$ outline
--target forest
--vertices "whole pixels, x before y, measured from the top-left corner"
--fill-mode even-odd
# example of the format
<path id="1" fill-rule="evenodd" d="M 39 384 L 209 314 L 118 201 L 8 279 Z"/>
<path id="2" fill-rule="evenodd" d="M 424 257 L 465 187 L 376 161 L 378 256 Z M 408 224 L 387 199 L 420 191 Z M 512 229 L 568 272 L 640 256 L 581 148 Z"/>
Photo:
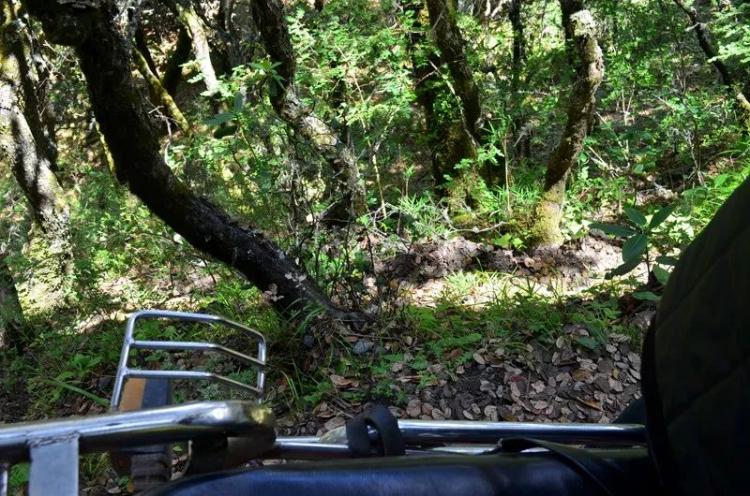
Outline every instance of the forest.
<path id="1" fill-rule="evenodd" d="M 0 0 L 0 423 L 106 411 L 128 314 L 138 309 L 159 308 L 219 314 L 257 329 L 270 339 L 269 405 L 288 433 L 313 434 L 336 428 L 370 402 L 386 403 L 397 416 L 431 419 L 574 421 L 610 422 L 640 391 L 640 349 L 664 287 L 681 252 L 750 173 L 750 0 Z M 244 349 L 248 337 L 226 329 L 155 325 L 142 328 L 144 336 L 207 340 Z M 82 468 L 92 495 L 127 492 L 103 456 L 89 456 Z M 205 366 L 196 358 L 163 354 L 155 359 Z M 20 488 L 28 475 L 22 465 L 13 471 L 10 484 Z M 223 393 L 212 386 L 198 393 L 219 398 Z"/>

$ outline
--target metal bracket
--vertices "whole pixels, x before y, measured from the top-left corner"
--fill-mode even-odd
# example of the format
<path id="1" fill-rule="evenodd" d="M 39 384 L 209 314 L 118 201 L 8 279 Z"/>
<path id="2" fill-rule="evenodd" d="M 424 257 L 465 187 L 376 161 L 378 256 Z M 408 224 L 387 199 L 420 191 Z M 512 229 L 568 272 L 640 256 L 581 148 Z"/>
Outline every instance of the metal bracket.
<path id="1" fill-rule="evenodd" d="M 78 471 L 79 463 L 79 454 L 78 435 L 74 434 L 58 438 L 42 438 L 29 442 L 30 463 L 29 478 L 29 496 L 44 496 L 54 494 L 62 496 L 78 496 L 79 475 Z"/>
<path id="2" fill-rule="evenodd" d="M 111 405 L 112 410 L 117 410 L 121 400 L 125 380 L 129 378 L 162 379 L 175 380 L 179 379 L 196 380 L 204 380 L 221 383 L 233 388 L 256 393 L 259 403 L 263 398 L 265 379 L 266 353 L 267 347 L 265 337 L 260 332 L 238 323 L 215 315 L 157 310 L 146 310 L 133 313 L 127 321 L 124 340 L 115 381 Z M 173 370 L 146 370 L 128 367 L 130 349 L 178 351 L 213 351 L 236 359 L 248 365 L 253 365 L 258 368 L 256 384 L 252 385 L 243 383 L 216 373 L 201 371 Z M 150 341 L 134 339 L 134 334 L 136 322 L 143 319 L 165 319 L 223 325 L 243 331 L 255 337 L 259 342 L 256 356 L 249 356 L 226 347 L 206 342 Z"/>

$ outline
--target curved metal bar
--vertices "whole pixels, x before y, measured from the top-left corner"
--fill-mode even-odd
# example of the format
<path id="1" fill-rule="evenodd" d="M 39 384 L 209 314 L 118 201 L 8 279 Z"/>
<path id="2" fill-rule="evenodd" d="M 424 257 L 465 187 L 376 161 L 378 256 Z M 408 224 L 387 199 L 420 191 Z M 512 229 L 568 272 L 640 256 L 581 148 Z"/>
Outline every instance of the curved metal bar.
<path id="1" fill-rule="evenodd" d="M 114 383 L 114 388 L 111 404 L 111 410 L 116 411 L 120 403 L 125 380 L 129 377 L 135 377 L 143 371 L 128 368 L 130 349 L 182 350 L 203 351 L 214 351 L 226 354 L 247 363 L 252 363 L 258 367 L 256 386 L 254 387 L 214 374 L 210 377 L 202 376 L 197 372 L 191 372 L 191 377 L 185 376 L 180 378 L 194 379 L 207 378 L 235 387 L 255 392 L 258 396 L 258 401 L 262 400 L 265 381 L 265 366 L 267 355 L 267 346 L 265 337 L 258 331 L 231 320 L 216 315 L 160 310 L 143 310 L 130 315 L 126 324 L 125 335 Z M 258 341 L 258 348 L 257 359 L 222 346 L 210 343 L 190 342 L 140 341 L 134 338 L 135 326 L 139 319 L 167 319 L 225 325 L 253 335 Z M 148 377 L 170 379 L 170 371 L 151 371 Z"/>
<path id="2" fill-rule="evenodd" d="M 220 383 L 232 387 L 260 394 L 261 392 L 257 387 L 249 385 L 215 373 L 203 371 L 160 370 L 153 370 L 129 369 L 125 375 L 126 378 L 162 379 L 175 380 L 203 380 Z"/>
<path id="3" fill-rule="evenodd" d="M 234 437 L 248 436 L 252 435 L 266 442 L 275 438 L 273 427 L 273 416 L 269 411 L 249 402 L 237 401 L 203 402 L 145 410 L 46 421 L 15 424 L 0 428 L 0 463 L 15 463 L 28 459 L 30 445 L 45 440 L 62 438 L 77 435 L 82 452 L 95 452 L 134 446 L 180 441 L 220 435 Z"/>
<path id="4" fill-rule="evenodd" d="M 218 344 L 207 342 L 198 342 L 178 341 L 180 342 L 164 341 L 133 340 L 131 349 L 144 349 L 170 351 L 212 351 L 221 353 L 230 356 L 248 364 L 254 364 L 263 367 L 265 363 L 255 358 Z"/>

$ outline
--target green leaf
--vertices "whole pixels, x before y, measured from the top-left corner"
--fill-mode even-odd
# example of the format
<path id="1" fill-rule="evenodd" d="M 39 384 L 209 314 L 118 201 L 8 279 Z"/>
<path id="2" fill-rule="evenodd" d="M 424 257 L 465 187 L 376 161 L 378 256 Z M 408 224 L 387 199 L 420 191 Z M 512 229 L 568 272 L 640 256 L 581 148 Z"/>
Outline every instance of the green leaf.
<path id="1" fill-rule="evenodd" d="M 652 229 L 657 227 L 663 223 L 673 212 L 676 208 L 678 204 L 673 204 L 664 207 L 654 214 L 649 224 L 649 228 Z"/>
<path id="2" fill-rule="evenodd" d="M 222 112 L 224 113 L 219 113 L 208 119 L 204 121 L 206 125 L 213 126 L 220 126 L 220 125 L 230 121 L 235 117 L 234 113 L 230 112 Z"/>
<path id="3" fill-rule="evenodd" d="M 644 214 L 639 210 L 633 207 L 624 207 L 624 211 L 627 217 L 635 224 L 644 228 L 647 224 L 647 220 Z"/>
<path id="4" fill-rule="evenodd" d="M 658 263 L 663 265 L 674 266 L 679 262 L 678 258 L 670 256 L 658 256 L 655 261 Z"/>
<path id="5" fill-rule="evenodd" d="M 638 234 L 626 240 L 623 246 L 622 255 L 623 261 L 627 262 L 636 258 L 640 261 L 642 254 L 646 251 L 648 238 L 645 234 Z"/>
<path id="6" fill-rule="evenodd" d="M 666 285 L 670 275 L 670 272 L 661 267 L 657 265 L 653 269 L 654 275 L 658 282 L 662 284 L 662 285 Z"/>
<path id="7" fill-rule="evenodd" d="M 44 381 L 50 384 L 55 385 L 63 389 L 65 389 L 71 392 L 76 393 L 89 399 L 101 406 L 109 406 L 109 401 L 85 390 L 73 385 L 65 383 L 61 381 L 54 379 L 45 379 Z"/>
<path id="8" fill-rule="evenodd" d="M 659 296 L 654 293 L 650 291 L 644 291 L 640 292 L 636 292 L 631 295 L 636 299 L 643 301 L 652 301 L 657 302 L 660 300 L 660 296 Z"/>
<path id="9" fill-rule="evenodd" d="M 624 275 L 630 272 L 638 266 L 641 261 L 640 256 L 624 263 L 618 267 L 612 270 L 606 274 L 606 279 L 610 279 L 616 276 Z"/>
<path id="10" fill-rule="evenodd" d="M 614 224 L 594 222 L 590 224 L 590 228 L 596 229 L 600 230 L 606 234 L 621 237 L 627 237 L 636 234 L 636 231 L 631 228 L 627 226 Z"/>
<path id="11" fill-rule="evenodd" d="M 591 350 L 596 350 L 594 349 L 598 348 L 599 344 L 594 338 L 588 337 L 579 337 L 575 339 L 577 343 Z"/>

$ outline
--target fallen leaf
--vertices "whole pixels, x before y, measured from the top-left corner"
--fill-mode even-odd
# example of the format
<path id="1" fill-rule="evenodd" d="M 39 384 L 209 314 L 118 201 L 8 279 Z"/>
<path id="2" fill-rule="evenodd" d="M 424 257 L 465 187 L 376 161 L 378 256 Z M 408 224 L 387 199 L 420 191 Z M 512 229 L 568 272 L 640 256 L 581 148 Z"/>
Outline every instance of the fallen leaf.
<path id="1" fill-rule="evenodd" d="M 599 411 L 603 411 L 601 405 L 597 402 L 589 400 L 587 400 L 577 397 L 574 399 L 583 405 L 595 410 Z"/>
<path id="2" fill-rule="evenodd" d="M 345 378 L 341 376 L 333 374 L 330 377 L 332 384 L 337 387 L 346 387 L 351 386 L 357 384 L 353 380 Z"/>
<path id="3" fill-rule="evenodd" d="M 577 369 L 571 373 L 572 377 L 577 381 L 586 382 L 591 379 L 591 373 L 587 370 L 580 368 L 581 369 Z"/>
<path id="4" fill-rule="evenodd" d="M 480 365 L 485 365 L 486 363 L 485 359 L 482 356 L 482 355 L 477 352 L 473 354 L 473 359 Z"/>

